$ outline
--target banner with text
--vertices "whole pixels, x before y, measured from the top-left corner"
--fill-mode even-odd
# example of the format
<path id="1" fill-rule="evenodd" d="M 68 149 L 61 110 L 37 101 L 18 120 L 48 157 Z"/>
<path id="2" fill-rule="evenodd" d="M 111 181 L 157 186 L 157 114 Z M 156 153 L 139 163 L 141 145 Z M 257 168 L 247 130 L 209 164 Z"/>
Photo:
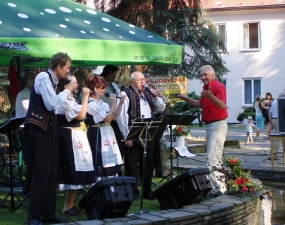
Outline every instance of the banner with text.
<path id="1" fill-rule="evenodd" d="M 164 76 L 150 76 L 151 84 L 155 86 L 157 90 L 161 92 L 162 94 L 168 98 L 173 101 L 180 101 L 180 99 L 176 98 L 174 98 L 174 94 L 177 93 L 179 93 L 187 95 L 187 78 L 183 76 L 170 77 L 168 76 L 162 77 Z"/>

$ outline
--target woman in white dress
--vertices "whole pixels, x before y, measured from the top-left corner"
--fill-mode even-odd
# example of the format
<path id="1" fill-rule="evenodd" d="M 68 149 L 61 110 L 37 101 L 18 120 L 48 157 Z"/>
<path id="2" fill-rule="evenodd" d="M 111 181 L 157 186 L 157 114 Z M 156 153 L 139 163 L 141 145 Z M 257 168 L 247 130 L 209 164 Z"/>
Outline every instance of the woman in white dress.
<path id="1" fill-rule="evenodd" d="M 96 75 L 92 78 L 88 79 L 87 83 L 87 87 L 92 91 L 88 100 L 87 117 L 85 122 L 88 127 L 88 132 L 87 134 L 91 149 L 92 149 L 94 166 L 95 172 L 95 177 L 96 181 L 106 177 L 110 177 L 115 176 L 121 171 L 121 166 L 123 162 L 114 132 L 110 124 L 111 121 L 116 119 L 120 113 L 125 97 L 124 95 L 118 103 L 118 107 L 116 109 L 116 95 L 110 93 L 111 106 L 99 99 L 105 95 L 106 87 L 108 86 L 108 82 L 101 77 Z"/>
<path id="2" fill-rule="evenodd" d="M 59 142 L 58 140 L 59 161 L 58 159 L 59 167 L 59 172 L 58 176 L 59 190 L 65 191 L 65 204 L 62 211 L 65 215 L 74 216 L 81 215 L 84 211 L 74 206 L 74 200 L 79 190 L 86 186 L 91 186 L 94 182 L 94 170 L 92 154 L 85 130 L 82 125 L 86 115 L 89 94 L 90 90 L 87 88 L 83 88 L 82 92 L 83 96 L 82 101 L 82 105 L 80 105 L 74 100 L 72 92 L 57 110 L 58 130 L 58 134 Z M 59 80 L 58 89 L 64 89 L 68 84 L 68 80 Z M 75 77 L 71 75 L 71 79 L 76 81 Z"/>

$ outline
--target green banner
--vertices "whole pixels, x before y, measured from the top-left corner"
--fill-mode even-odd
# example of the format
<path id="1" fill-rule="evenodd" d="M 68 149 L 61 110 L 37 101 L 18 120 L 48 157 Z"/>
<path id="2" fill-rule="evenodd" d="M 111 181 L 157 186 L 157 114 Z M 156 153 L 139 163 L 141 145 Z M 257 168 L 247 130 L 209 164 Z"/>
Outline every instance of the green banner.
<path id="1" fill-rule="evenodd" d="M 154 34 L 96 10 L 91 9 L 85 6 L 69 0 L 25 0 L 1 0 L 0 5 L 0 65 L 4 66 L 8 62 L 14 57 L 21 57 L 21 62 L 25 65 L 40 65 L 47 64 L 49 58 L 57 52 L 65 52 L 73 59 L 73 65 L 88 66 L 110 64 L 123 65 L 138 64 L 152 64 L 157 65 L 180 64 L 182 59 L 182 46 Z"/>

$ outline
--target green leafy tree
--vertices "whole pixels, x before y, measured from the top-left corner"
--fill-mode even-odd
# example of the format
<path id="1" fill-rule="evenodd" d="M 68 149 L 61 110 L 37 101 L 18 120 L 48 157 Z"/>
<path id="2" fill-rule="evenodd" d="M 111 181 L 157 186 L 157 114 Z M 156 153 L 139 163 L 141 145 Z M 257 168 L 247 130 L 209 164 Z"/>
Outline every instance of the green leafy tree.
<path id="1" fill-rule="evenodd" d="M 190 79 L 194 79 L 199 77 L 198 71 L 201 66 L 207 64 L 212 65 L 216 72 L 217 77 L 220 81 L 221 76 L 229 70 L 225 67 L 221 56 L 226 50 L 221 37 L 217 33 L 216 27 L 207 16 L 206 12 L 204 11 L 200 0 L 113 0 L 93 0 L 95 8 L 103 12 L 147 30 L 158 34 L 169 40 L 173 41 L 184 46 L 183 55 L 183 60 L 181 65 L 165 66 L 150 66 L 143 68 L 149 72 L 156 75 L 164 75 L 175 76 L 182 75 Z M 137 66 L 132 66 L 132 70 L 137 70 Z M 83 0 L 77 0 L 77 2 L 84 2 Z"/>

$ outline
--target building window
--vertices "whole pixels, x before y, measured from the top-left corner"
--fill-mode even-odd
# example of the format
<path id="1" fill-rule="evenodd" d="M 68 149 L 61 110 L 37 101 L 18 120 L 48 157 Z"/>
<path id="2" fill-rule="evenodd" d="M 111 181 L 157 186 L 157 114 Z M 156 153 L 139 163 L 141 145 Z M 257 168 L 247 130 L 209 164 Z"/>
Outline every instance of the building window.
<path id="1" fill-rule="evenodd" d="M 226 89 L 227 89 L 227 79 L 223 79 L 222 81 Z"/>
<path id="2" fill-rule="evenodd" d="M 218 35 L 220 36 L 224 44 L 224 45 L 226 49 L 227 44 L 226 46 L 226 25 L 224 24 L 216 24 L 217 30 Z M 220 45 L 218 48 L 221 49 Z"/>
<path id="3" fill-rule="evenodd" d="M 255 100 L 255 98 L 257 95 L 261 95 L 261 79 L 245 79 L 244 82 L 244 103 L 247 104 L 252 105 Z"/>
<path id="4" fill-rule="evenodd" d="M 242 48 L 245 49 L 259 49 L 260 47 L 260 24 L 258 23 L 245 23 L 247 24 L 243 24 L 243 39 Z"/>

